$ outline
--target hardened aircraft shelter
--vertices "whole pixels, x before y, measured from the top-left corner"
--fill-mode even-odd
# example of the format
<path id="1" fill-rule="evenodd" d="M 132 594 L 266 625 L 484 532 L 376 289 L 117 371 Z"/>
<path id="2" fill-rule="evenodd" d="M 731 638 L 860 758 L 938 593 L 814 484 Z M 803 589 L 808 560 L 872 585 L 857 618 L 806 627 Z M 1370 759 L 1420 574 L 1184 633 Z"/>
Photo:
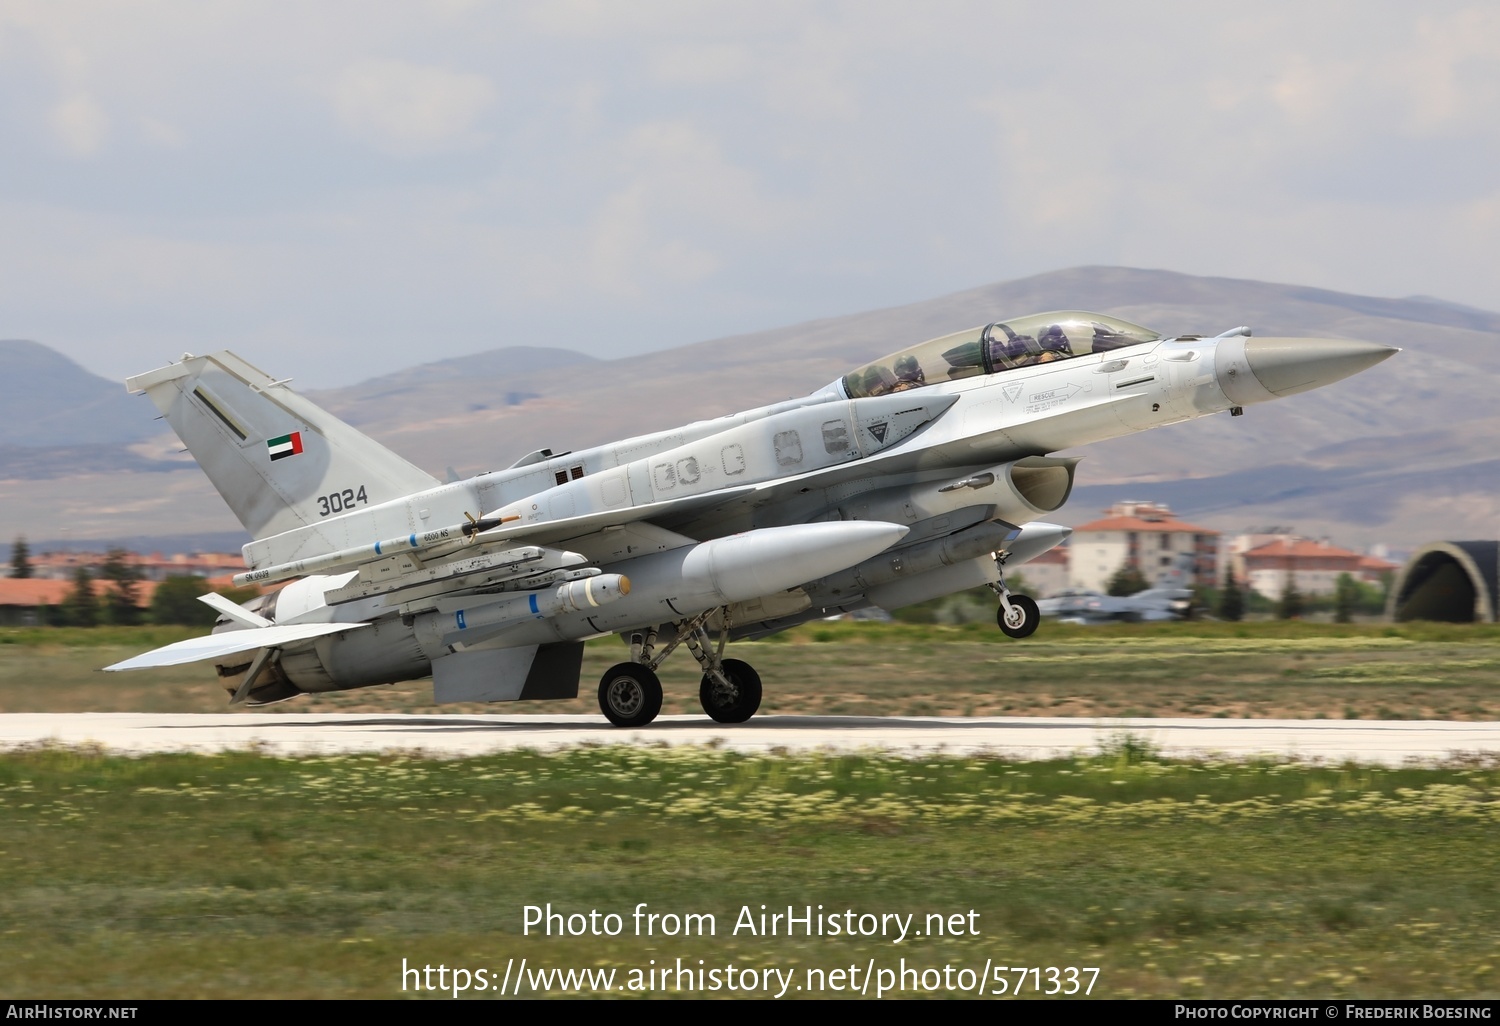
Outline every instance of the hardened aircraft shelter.
<path id="1" fill-rule="evenodd" d="M 1391 590 L 1386 612 L 1388 618 L 1397 621 L 1422 620 L 1453 622 L 1497 623 L 1497 611 L 1500 607 L 1500 541 L 1480 541 L 1432 542 L 1420 548 L 1402 569 Z"/>

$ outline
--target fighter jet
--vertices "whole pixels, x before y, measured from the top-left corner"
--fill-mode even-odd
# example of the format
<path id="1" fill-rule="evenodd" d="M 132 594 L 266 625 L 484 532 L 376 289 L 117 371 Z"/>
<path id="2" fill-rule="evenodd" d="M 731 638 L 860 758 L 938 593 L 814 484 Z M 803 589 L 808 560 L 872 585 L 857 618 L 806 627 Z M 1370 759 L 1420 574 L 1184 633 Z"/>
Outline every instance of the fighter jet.
<path id="1" fill-rule="evenodd" d="M 1059 621 L 1086 625 L 1113 622 L 1151 622 L 1186 619 L 1191 615 L 1194 595 L 1191 586 L 1195 572 L 1195 556 L 1190 553 L 1179 553 L 1172 567 L 1159 575 L 1154 586 L 1127 596 L 1113 596 L 1086 589 L 1066 589 L 1036 602 L 1042 616 L 1056 617 Z"/>
<path id="2" fill-rule="evenodd" d="M 1190 588 L 1156 587 L 1125 597 L 1106 595 L 1087 590 L 1070 589 L 1036 602 L 1041 615 L 1057 617 L 1060 622 L 1091 624 L 1111 622 L 1148 622 L 1184 619 L 1190 612 L 1193 594 Z"/>
<path id="3" fill-rule="evenodd" d="M 891 609 L 987 584 L 997 594 L 997 626 L 1012 638 L 1030 636 L 1040 620 L 1035 602 L 1008 589 L 1003 573 L 1065 540 L 1070 530 L 1040 520 L 1066 503 L 1078 458 L 1051 455 L 1063 449 L 1287 396 L 1345 378 L 1394 354 L 1389 346 L 1338 339 L 1252 338 L 1249 330 L 1170 337 L 1111 316 L 1068 310 L 999 321 L 918 344 L 855 369 L 807 396 L 575 452 L 532 451 L 504 470 L 442 483 L 229 352 L 191 357 L 127 380 L 128 389 L 148 394 L 250 534 L 237 584 L 284 585 L 243 606 L 208 595 L 222 617 L 212 633 L 106 667 L 117 671 L 211 659 L 233 703 L 266 704 L 298 696 L 431 677 L 436 702 L 562 699 L 578 695 L 584 640 L 618 634 L 629 653 L 598 682 L 598 707 L 618 727 L 651 723 L 663 703 L 658 667 L 683 647 L 702 667 L 700 702 L 722 724 L 747 721 L 761 704 L 762 682 L 749 663 L 724 656 L 727 642 L 762 637 L 813 619 L 872 606 Z"/>

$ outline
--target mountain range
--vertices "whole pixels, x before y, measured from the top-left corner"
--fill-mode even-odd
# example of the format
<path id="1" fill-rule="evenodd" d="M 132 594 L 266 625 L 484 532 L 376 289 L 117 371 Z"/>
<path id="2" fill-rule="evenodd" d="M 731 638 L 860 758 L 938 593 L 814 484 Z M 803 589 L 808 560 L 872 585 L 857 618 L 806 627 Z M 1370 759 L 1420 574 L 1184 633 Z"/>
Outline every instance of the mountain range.
<path id="1" fill-rule="evenodd" d="M 841 316 L 618 359 L 601 359 L 564 348 L 508 347 L 428 364 L 308 396 L 438 477 L 502 468 L 532 449 L 571 450 L 811 392 L 855 366 L 924 339 L 978 324 L 1051 309 L 1097 309 L 1170 333 L 1214 334 L 1244 324 L 1260 336 L 1345 336 L 1400 346 L 1399 356 L 1334 386 L 1246 410 L 1246 416 L 1206 418 L 1085 447 L 1073 499 L 1054 519 L 1071 525 L 1093 518 L 1107 503 L 1124 498 L 1164 501 L 1185 518 L 1225 532 L 1276 523 L 1355 547 L 1381 542 L 1402 550 L 1435 538 L 1494 537 L 1500 533 L 1500 315 L 1426 297 L 1376 298 L 1298 286 L 1115 267 L 1082 267 L 976 288 L 908 305 Z M 34 539 L 158 539 L 165 549 L 177 533 L 243 539 L 232 517 L 148 403 L 35 342 L 0 342 L 0 395 L 9 414 L 0 425 L 0 541 L 22 533 Z M 296 368 L 266 367 L 273 375 L 295 374 Z"/>

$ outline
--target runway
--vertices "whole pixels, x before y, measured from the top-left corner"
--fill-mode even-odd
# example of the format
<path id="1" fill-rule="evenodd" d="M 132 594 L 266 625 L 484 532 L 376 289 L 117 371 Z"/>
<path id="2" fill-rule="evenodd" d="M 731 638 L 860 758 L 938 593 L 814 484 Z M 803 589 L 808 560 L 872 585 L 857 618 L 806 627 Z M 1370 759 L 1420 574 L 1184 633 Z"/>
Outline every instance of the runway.
<path id="1" fill-rule="evenodd" d="M 0 749 L 43 744 L 94 746 L 130 756 L 161 752 L 211 752 L 254 748 L 279 755 L 309 755 L 406 750 L 452 759 L 517 748 L 547 750 L 586 744 L 704 745 L 751 753 L 876 750 L 904 756 L 986 753 L 1016 759 L 1040 759 L 1096 752 L 1128 735 L 1146 741 L 1166 756 L 1182 758 L 1221 757 L 1239 759 L 1267 756 L 1328 763 L 1354 762 L 1393 765 L 1409 762 L 1433 762 L 1480 753 L 1500 758 L 1500 722 L 1223 719 L 1129 719 L 762 716 L 742 725 L 722 726 L 700 715 L 663 716 L 647 727 L 621 730 L 587 715 L 178 714 L 0 714 Z"/>

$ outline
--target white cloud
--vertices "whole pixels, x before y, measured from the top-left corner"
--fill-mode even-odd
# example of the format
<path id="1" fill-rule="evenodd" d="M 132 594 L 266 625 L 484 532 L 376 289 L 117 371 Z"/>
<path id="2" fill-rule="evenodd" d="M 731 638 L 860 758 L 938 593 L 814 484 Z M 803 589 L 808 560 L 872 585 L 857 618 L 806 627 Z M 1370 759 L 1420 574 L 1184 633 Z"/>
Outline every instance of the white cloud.
<path id="1" fill-rule="evenodd" d="M 603 157 L 607 166 L 615 168 L 617 185 L 603 203 L 593 224 L 590 266 L 595 283 L 616 295 L 637 295 L 652 281 L 679 285 L 704 280 L 720 269 L 726 260 L 718 251 L 737 251 L 753 240 L 784 229 L 795 213 L 790 203 L 767 196 L 755 172 L 727 158 L 716 138 L 684 121 L 642 124 Z"/>
<path id="2" fill-rule="evenodd" d="M 1494 118 L 1500 93 L 1500 11 L 1492 6 L 1463 9 L 1448 16 L 1429 16 L 1420 20 L 1409 58 L 1399 80 L 1411 93 L 1411 117 L 1414 127 L 1450 129 L 1467 118 Z"/>
<path id="3" fill-rule="evenodd" d="M 1296 54 L 1285 65 L 1271 87 L 1270 92 L 1287 122 L 1300 127 L 1325 126 L 1347 108 L 1357 88 L 1361 85 L 1358 66 L 1351 62 L 1332 59 L 1325 55 Z"/>
<path id="4" fill-rule="evenodd" d="M 668 84 L 687 84 L 692 85 L 715 84 L 740 80 L 752 71 L 752 60 L 748 48 L 741 44 L 716 42 L 697 43 L 671 43 L 652 54 L 648 62 L 651 72 L 658 81 Z"/>
<path id="5" fill-rule="evenodd" d="M 141 118 L 140 126 L 143 137 L 155 145 L 167 149 L 177 150 L 183 148 L 187 141 L 185 134 L 181 129 L 173 125 L 152 117 Z"/>
<path id="6" fill-rule="evenodd" d="M 524 4 L 365 1 L 357 6 L 156 0 L 97 5 L 0 0 L 1 208 L 9 245 L 0 256 L 0 334 L 92 340 L 98 360 L 140 369 L 119 340 L 236 331 L 245 339 L 329 340 L 306 358 L 326 379 L 349 373 L 337 340 L 388 370 L 410 361 L 412 337 L 431 359 L 498 343 L 504 330 L 544 344 L 590 317 L 609 318 L 608 343 L 617 353 L 909 299 L 1081 263 L 1126 263 L 1401 294 L 1419 292 L 1500 308 L 1500 181 L 1487 171 L 1500 163 L 1500 8 L 1486 3 L 1268 0 L 1249 11 L 1188 2 L 1042 4 L 639 0 L 545 0 Z"/>
<path id="7" fill-rule="evenodd" d="M 100 107 L 90 96 L 81 94 L 59 102 L 53 107 L 50 120 L 54 135 L 72 156 L 91 157 L 98 153 L 104 144 L 108 129 L 108 118 Z"/>
<path id="8" fill-rule="evenodd" d="M 333 87 L 333 98 L 338 117 L 351 132 L 383 151 L 398 156 L 420 155 L 473 145 L 485 139 L 477 124 L 496 101 L 496 89 L 487 77 L 389 59 L 359 61 L 342 71 Z"/>

